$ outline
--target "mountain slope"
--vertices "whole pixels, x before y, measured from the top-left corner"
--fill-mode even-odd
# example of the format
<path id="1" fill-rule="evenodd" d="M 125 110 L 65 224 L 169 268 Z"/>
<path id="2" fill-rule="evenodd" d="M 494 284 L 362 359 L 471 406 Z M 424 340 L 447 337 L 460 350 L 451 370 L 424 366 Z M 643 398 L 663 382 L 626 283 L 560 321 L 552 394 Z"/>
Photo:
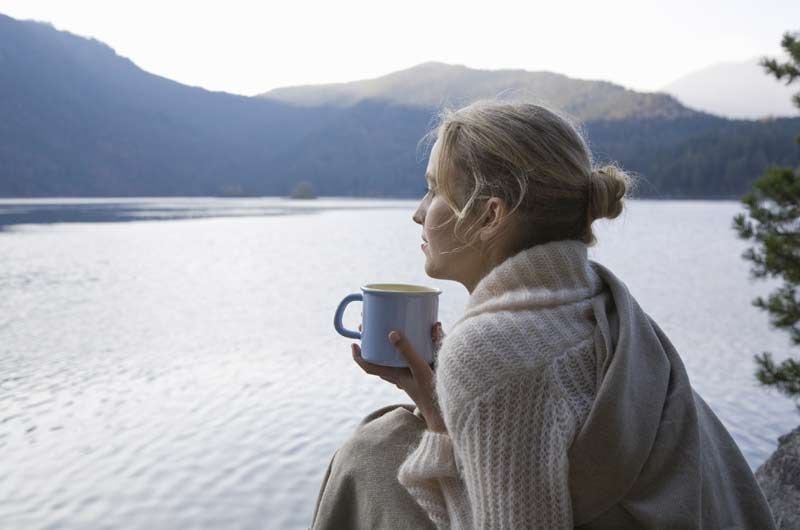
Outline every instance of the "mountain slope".
<path id="1" fill-rule="evenodd" d="M 299 109 L 277 102 L 243 97 L 186 86 L 146 72 L 102 43 L 56 30 L 45 24 L 15 20 L 0 14 L 0 103 L 4 118 L 0 123 L 0 195 L 13 196 L 42 195 L 73 195 L 77 190 L 86 195 L 217 194 L 230 185 L 251 192 L 266 192 L 271 187 L 269 159 L 336 115 L 338 110 Z"/>
<path id="2" fill-rule="evenodd" d="M 791 95 L 799 90 L 797 86 L 788 86 L 771 75 L 766 74 L 763 67 L 758 65 L 759 57 L 742 62 L 733 62 L 719 63 L 688 74 L 666 85 L 662 90 L 671 94 L 690 107 L 725 117 L 743 119 L 753 119 L 770 116 L 800 117 L 800 110 L 791 104 Z"/>
<path id="3" fill-rule="evenodd" d="M 442 104 L 463 105 L 480 98 L 500 96 L 522 97 L 564 110 L 582 120 L 641 118 L 676 118 L 693 116 L 697 113 L 684 107 L 670 95 L 657 93 L 639 93 L 606 81 L 577 80 L 552 72 L 531 72 L 523 70 L 481 70 L 435 62 L 427 62 L 411 68 L 373 79 L 342 83 L 279 88 L 260 95 L 264 99 L 306 106 L 334 105 L 347 107 L 368 99 L 380 100 L 400 105 L 427 108 L 437 108 Z"/>

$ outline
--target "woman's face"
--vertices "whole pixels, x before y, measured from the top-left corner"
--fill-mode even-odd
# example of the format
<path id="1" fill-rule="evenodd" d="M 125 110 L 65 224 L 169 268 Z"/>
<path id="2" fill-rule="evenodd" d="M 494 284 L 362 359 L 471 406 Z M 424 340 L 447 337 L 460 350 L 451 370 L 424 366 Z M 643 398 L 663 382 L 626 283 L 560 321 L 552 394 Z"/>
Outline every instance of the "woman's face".
<path id="1" fill-rule="evenodd" d="M 429 277 L 459 281 L 466 285 L 472 271 L 470 256 L 474 252 L 470 249 L 464 249 L 460 251 L 451 253 L 444 253 L 464 244 L 455 239 L 453 231 L 455 220 L 449 207 L 443 199 L 437 194 L 437 190 L 433 186 L 433 175 L 439 143 L 438 139 L 433 145 L 426 171 L 426 177 L 428 184 L 428 192 L 423 198 L 412 218 L 417 223 L 422 225 L 422 250 L 425 255 L 425 270 Z"/>

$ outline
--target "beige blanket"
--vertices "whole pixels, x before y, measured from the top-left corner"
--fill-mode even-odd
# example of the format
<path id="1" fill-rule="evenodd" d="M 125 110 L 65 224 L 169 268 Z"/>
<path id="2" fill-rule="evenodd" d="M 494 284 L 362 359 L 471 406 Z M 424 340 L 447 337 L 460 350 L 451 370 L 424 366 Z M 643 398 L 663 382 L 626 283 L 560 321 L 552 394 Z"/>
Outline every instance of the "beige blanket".
<path id="1" fill-rule="evenodd" d="M 410 404 L 398 404 L 383 407 L 374 411 L 364 418 L 351 437 L 335 452 L 326 471 L 318 495 L 311 525 L 312 530 L 435 530 L 434 526 L 425 512 L 396 480 L 397 469 L 410 450 L 417 445 L 425 426 L 424 420 L 412 412 L 416 408 Z"/>
<path id="2" fill-rule="evenodd" d="M 664 528 L 721 530 L 726 529 L 770 530 L 776 526 L 763 494 L 742 454 L 727 431 L 701 397 L 693 390 L 680 357 L 662 330 L 641 308 L 621 281 L 606 267 L 592 261 L 593 266 L 609 287 L 609 296 L 597 298 L 593 311 L 598 322 L 595 334 L 595 350 L 605 362 L 601 386 L 590 415 L 569 451 L 571 492 L 575 526 L 584 529 Z"/>

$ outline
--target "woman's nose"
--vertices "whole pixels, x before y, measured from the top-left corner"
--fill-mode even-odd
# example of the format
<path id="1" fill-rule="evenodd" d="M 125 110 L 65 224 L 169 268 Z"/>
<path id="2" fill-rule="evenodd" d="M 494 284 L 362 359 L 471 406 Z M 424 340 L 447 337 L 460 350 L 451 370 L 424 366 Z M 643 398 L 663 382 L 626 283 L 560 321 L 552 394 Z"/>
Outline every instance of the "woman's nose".
<path id="1" fill-rule="evenodd" d="M 424 222 L 424 218 L 421 213 L 421 210 L 418 208 L 412 216 L 412 220 L 418 224 L 422 225 Z"/>

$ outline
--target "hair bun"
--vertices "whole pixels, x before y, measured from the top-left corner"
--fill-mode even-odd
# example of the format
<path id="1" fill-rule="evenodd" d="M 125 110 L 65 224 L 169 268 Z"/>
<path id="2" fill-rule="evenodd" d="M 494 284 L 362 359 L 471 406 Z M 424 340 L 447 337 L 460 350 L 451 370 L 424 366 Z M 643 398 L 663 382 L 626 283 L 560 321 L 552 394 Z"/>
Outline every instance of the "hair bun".
<path id="1" fill-rule="evenodd" d="M 613 219 L 620 215 L 623 209 L 625 197 L 630 189 L 632 180 L 630 175 L 614 164 L 607 164 L 592 171 L 590 179 L 591 187 L 589 209 L 590 222 L 596 219 L 603 218 Z"/>

